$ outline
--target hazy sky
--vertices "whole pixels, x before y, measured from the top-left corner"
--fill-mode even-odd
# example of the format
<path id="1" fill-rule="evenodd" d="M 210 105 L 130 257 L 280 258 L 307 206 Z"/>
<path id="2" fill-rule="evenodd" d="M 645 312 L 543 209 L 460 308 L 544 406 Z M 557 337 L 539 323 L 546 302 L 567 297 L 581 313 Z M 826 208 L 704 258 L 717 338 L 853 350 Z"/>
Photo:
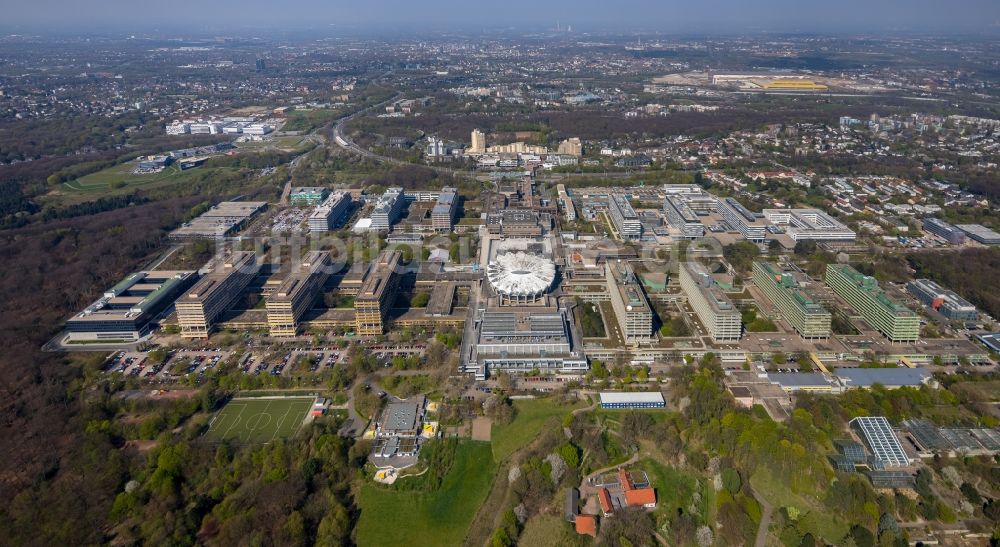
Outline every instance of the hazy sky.
<path id="1" fill-rule="evenodd" d="M 434 29 L 479 30 L 513 26 L 527 28 L 554 27 L 557 21 L 580 30 L 639 30 L 690 33 L 777 31 L 826 32 L 884 31 L 968 31 L 1000 33 L 1000 0 L 569 0 L 173 0 L 168 2 L 143 0 L 0 0 L 0 27 L 7 29 L 99 30 L 135 31 L 178 28 L 202 32 L 252 27 L 390 29 Z"/>

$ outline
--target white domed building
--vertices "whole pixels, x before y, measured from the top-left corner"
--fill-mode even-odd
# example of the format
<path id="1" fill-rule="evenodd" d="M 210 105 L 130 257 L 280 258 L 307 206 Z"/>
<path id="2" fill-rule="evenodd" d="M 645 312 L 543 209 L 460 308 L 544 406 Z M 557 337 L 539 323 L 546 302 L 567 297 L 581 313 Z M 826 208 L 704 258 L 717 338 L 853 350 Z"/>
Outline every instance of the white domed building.
<path id="1" fill-rule="evenodd" d="M 519 251 L 498 254 L 488 266 L 487 275 L 491 285 L 498 295 L 501 304 L 521 304 L 535 302 L 541 298 L 551 289 L 556 276 L 556 269 L 554 264 L 551 260 L 539 256 Z"/>

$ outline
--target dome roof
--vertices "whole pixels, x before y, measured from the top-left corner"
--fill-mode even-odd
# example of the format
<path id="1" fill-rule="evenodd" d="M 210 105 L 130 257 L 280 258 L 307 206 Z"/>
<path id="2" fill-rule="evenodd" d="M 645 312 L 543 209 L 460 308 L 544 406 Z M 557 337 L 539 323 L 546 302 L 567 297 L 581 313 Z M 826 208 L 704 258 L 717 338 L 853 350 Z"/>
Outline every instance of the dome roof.
<path id="1" fill-rule="evenodd" d="M 495 260 L 489 264 L 487 271 L 487 277 L 496 291 L 506 296 L 521 297 L 536 296 L 548 291 L 555 278 L 555 266 L 552 261 L 545 258 L 523 252 L 509 252 L 495 256 Z"/>

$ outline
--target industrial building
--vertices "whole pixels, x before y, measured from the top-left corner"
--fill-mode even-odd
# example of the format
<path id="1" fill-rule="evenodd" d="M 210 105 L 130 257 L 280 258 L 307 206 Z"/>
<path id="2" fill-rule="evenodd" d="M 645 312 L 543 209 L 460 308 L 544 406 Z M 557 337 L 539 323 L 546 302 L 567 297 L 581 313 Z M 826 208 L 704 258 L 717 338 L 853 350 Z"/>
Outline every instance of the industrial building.
<path id="1" fill-rule="evenodd" d="M 996 245 L 1000 244 L 1000 234 L 993 230 L 979 224 L 963 224 L 955 226 L 968 235 L 968 237 L 979 243 L 987 245 Z"/>
<path id="2" fill-rule="evenodd" d="M 865 442 L 876 459 L 885 467 L 906 467 L 911 463 L 887 419 L 882 416 L 863 416 L 852 419 L 849 424 Z"/>
<path id="3" fill-rule="evenodd" d="M 826 272 L 826 282 L 838 296 L 848 302 L 857 313 L 861 314 L 868 323 L 892 342 L 915 342 L 919 337 L 920 327 L 918 315 L 911 310 L 887 296 L 879 287 L 875 278 L 862 274 L 847 264 L 828 264 Z"/>
<path id="4" fill-rule="evenodd" d="M 817 209 L 764 209 L 763 214 L 772 224 L 785 227 L 785 231 L 794 241 L 807 240 L 830 241 L 855 241 L 856 233 L 845 225 L 824 212 Z"/>
<path id="5" fill-rule="evenodd" d="M 133 273 L 106 291 L 100 298 L 72 317 L 65 324 L 68 342 L 135 342 L 147 334 L 152 320 L 169 307 L 176 297 L 195 280 L 194 271 L 165 271 L 151 270 Z"/>
<path id="6" fill-rule="evenodd" d="M 360 335 L 380 335 L 385 333 L 385 320 L 396 298 L 401 275 L 402 255 L 400 250 L 382 251 L 374 262 L 362 284 L 354 303 L 356 332 Z"/>
<path id="7" fill-rule="evenodd" d="M 484 310 L 476 319 L 478 335 L 466 372 L 475 372 L 478 378 L 484 379 L 489 371 L 527 372 L 534 369 L 581 373 L 585 372 L 590 368 L 583 353 L 574 349 L 564 309 L 530 307 L 526 308 L 501 308 Z"/>
<path id="8" fill-rule="evenodd" d="M 378 199 L 370 215 L 371 220 L 370 229 L 374 231 L 389 231 L 394 223 L 397 221 L 405 205 L 403 188 L 393 187 L 386 190 Z"/>
<path id="9" fill-rule="evenodd" d="M 966 243 L 966 233 L 957 227 L 937 218 L 928 217 L 923 220 L 923 229 L 930 233 L 938 236 L 945 240 L 949 243 L 955 245 L 960 245 Z"/>
<path id="10" fill-rule="evenodd" d="M 221 315 L 230 308 L 256 276 L 260 267 L 256 259 L 256 253 L 249 251 L 235 252 L 224 260 L 221 265 L 203 277 L 175 303 L 178 322 L 181 329 L 181 336 L 187 338 L 207 338 Z"/>
<path id="11" fill-rule="evenodd" d="M 680 285 L 688 297 L 688 302 L 710 334 L 715 342 L 739 340 L 742 333 L 741 314 L 717 284 L 702 264 L 695 262 L 685 262 L 680 265 Z"/>
<path id="12" fill-rule="evenodd" d="M 825 339 L 830 337 L 832 316 L 827 310 L 807 296 L 791 273 L 780 271 L 775 264 L 767 262 L 754 262 L 752 278 L 754 282 L 769 299 L 781 315 L 796 331 L 803 339 Z"/>
<path id="13" fill-rule="evenodd" d="M 634 409 L 665 408 L 665 403 L 664 398 L 661 392 L 600 392 L 600 404 L 602 409 Z"/>
<path id="14" fill-rule="evenodd" d="M 320 233 L 329 231 L 339 226 L 350 209 L 352 203 L 352 199 L 349 193 L 343 192 L 336 192 L 330 196 L 313 210 L 307 220 L 310 233 Z"/>
<path id="15" fill-rule="evenodd" d="M 978 312 L 975 306 L 954 292 L 941 287 L 936 283 L 928 279 L 918 279 L 907 284 L 907 289 L 924 304 L 936 310 L 949 320 L 956 321 L 976 321 L 978 317 Z"/>
<path id="16" fill-rule="evenodd" d="M 613 194 L 609 197 L 608 210 L 614 227 L 621 239 L 628 240 L 640 239 L 643 232 L 642 224 L 636 212 L 625 196 L 621 194 Z"/>
<path id="17" fill-rule="evenodd" d="M 645 342 L 653 339 L 653 312 L 641 284 L 628 263 L 620 260 L 612 260 L 606 264 L 606 278 L 613 308 L 623 336 L 626 343 Z"/>
<path id="18" fill-rule="evenodd" d="M 452 230 L 458 206 L 458 198 L 457 189 L 452 187 L 447 187 L 442 189 L 431 212 L 431 222 L 434 230 L 448 232 Z"/>
<path id="19" fill-rule="evenodd" d="M 289 196 L 289 203 L 294 206 L 316 206 L 323 202 L 330 191 L 324 187 L 296 187 L 291 190 Z"/>
<path id="20" fill-rule="evenodd" d="M 299 323 L 302 317 L 311 307 L 322 290 L 330 274 L 332 267 L 331 254 L 327 251 L 310 251 L 300 262 L 296 271 L 292 271 L 272 294 L 267 297 L 265 303 L 270 336 L 294 336 L 298 334 Z"/>
<path id="21" fill-rule="evenodd" d="M 718 210 L 722 218 L 732 230 L 739 232 L 746 240 L 757 242 L 764 242 L 767 231 L 763 214 L 751 212 L 734 198 L 728 197 L 718 202 Z"/>
<path id="22" fill-rule="evenodd" d="M 267 202 L 250 202 L 232 201 L 230 202 L 220 202 L 201 215 L 171 232 L 169 238 L 174 239 L 220 239 L 233 234 L 243 228 L 253 218 L 267 207 Z"/>

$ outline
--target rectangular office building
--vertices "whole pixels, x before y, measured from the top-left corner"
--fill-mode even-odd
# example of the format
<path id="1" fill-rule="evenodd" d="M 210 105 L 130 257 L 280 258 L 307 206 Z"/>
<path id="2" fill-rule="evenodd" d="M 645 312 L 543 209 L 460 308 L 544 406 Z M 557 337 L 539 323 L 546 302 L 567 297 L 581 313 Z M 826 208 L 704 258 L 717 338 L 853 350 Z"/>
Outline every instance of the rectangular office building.
<path id="1" fill-rule="evenodd" d="M 618 233 L 621 239 L 628 240 L 640 239 L 643 231 L 642 224 L 636 212 L 625 196 L 620 194 L 612 194 L 609 198 L 609 213 L 615 229 Z"/>
<path id="2" fill-rule="evenodd" d="M 987 245 L 996 245 L 1000 244 L 1000 234 L 993 230 L 979 224 L 962 224 L 956 226 L 968 235 L 968 237 L 979 243 Z"/>
<path id="3" fill-rule="evenodd" d="M 845 225 L 824 212 L 817 209 L 765 209 L 763 213 L 767 220 L 776 225 L 785 227 L 786 233 L 795 241 L 806 240 L 829 241 L 855 241 L 856 233 Z"/>
<path id="4" fill-rule="evenodd" d="M 397 295 L 402 265 L 402 253 L 396 250 L 382 252 L 375 261 L 363 282 L 354 303 L 356 329 L 358 335 L 380 335 L 385 333 L 385 320 Z"/>
<path id="5" fill-rule="evenodd" d="M 958 321 L 975 321 L 979 318 L 975 306 L 954 292 L 943 288 L 936 283 L 928 279 L 918 279 L 907 284 L 908 290 L 926 305 L 936 310 L 949 320 Z"/>
<path id="6" fill-rule="evenodd" d="M 764 215 L 752 212 L 731 196 L 719 201 L 718 210 L 723 220 L 734 230 L 742 234 L 744 238 L 750 241 L 761 242 L 765 240 L 767 223 L 764 219 Z"/>
<path id="7" fill-rule="evenodd" d="M 918 340 L 920 331 L 919 316 L 911 310 L 888 297 L 879 287 L 875 278 L 862 274 L 847 264 L 828 264 L 826 272 L 826 282 L 836 294 L 849 303 L 856 312 L 860 313 L 868 323 L 892 342 L 914 342 Z"/>
<path id="8" fill-rule="evenodd" d="M 260 267 L 256 259 L 256 253 L 251 251 L 235 252 L 223 261 L 221 266 L 210 272 L 201 279 L 175 303 L 178 321 L 181 331 L 181 336 L 187 338 L 207 338 L 222 313 L 230 308 L 256 276 Z"/>
<path id="9" fill-rule="evenodd" d="M 169 307 L 176 297 L 195 280 L 194 271 L 140 271 L 132 274 L 108 290 L 96 301 L 69 319 L 65 325 L 69 342 L 135 342 L 147 334 L 152 320 Z"/>
<path id="10" fill-rule="evenodd" d="M 606 265 L 606 278 L 613 308 L 618 322 L 626 343 L 649 341 L 653 336 L 653 313 L 641 284 L 628 263 L 620 260 L 610 260 Z"/>
<path id="11" fill-rule="evenodd" d="M 340 225 L 351 206 L 352 199 L 349 193 L 345 192 L 338 192 L 331 195 L 321 204 L 314 209 L 308 218 L 308 226 L 311 233 L 320 233 L 329 231 Z"/>
<path id="12" fill-rule="evenodd" d="M 938 236 L 945 240 L 949 243 L 955 245 L 960 245 L 966 242 L 966 233 L 957 227 L 937 218 L 928 217 L 923 220 L 923 229 L 928 232 Z"/>
<path id="13" fill-rule="evenodd" d="M 739 340 L 742 334 L 741 314 L 717 284 L 702 264 L 695 262 L 685 262 L 680 265 L 680 285 L 688 297 L 688 301 L 703 324 L 716 342 Z"/>
<path id="14" fill-rule="evenodd" d="M 705 227 L 701 220 L 692 208 L 685 194 L 676 193 L 674 194 L 669 194 L 665 197 L 663 210 L 670 227 L 677 231 L 681 238 L 692 239 L 704 236 L 705 232 Z"/>
<path id="15" fill-rule="evenodd" d="M 790 273 L 780 271 L 774 264 L 767 262 L 753 262 L 753 281 L 769 299 L 785 320 L 805 339 L 824 339 L 830 337 L 832 316 L 825 308 L 808 297 Z"/>
<path id="16" fill-rule="evenodd" d="M 600 392 L 601 409 L 634 409 L 665 408 L 665 402 L 662 393 L 658 392 Z"/>
<path id="17" fill-rule="evenodd" d="M 447 187 L 442 189 L 431 212 L 431 219 L 433 230 L 447 232 L 452 230 L 458 205 L 458 197 L 457 188 Z"/>
<path id="18" fill-rule="evenodd" d="M 310 251 L 300 262 L 296 271 L 292 271 L 265 301 L 270 336 L 294 336 L 298 334 L 298 326 L 301 318 L 310 308 L 323 289 L 332 268 L 331 254 L 327 251 Z"/>
<path id="19" fill-rule="evenodd" d="M 304 206 L 305 205 L 318 205 L 324 201 L 329 191 L 326 187 L 296 187 L 291 190 L 289 196 L 289 203 L 292 205 Z"/>
<path id="20" fill-rule="evenodd" d="M 370 229 L 376 231 L 388 231 L 398 219 L 405 205 L 405 199 L 403 189 L 398 187 L 393 187 L 386 190 L 378 199 L 371 213 L 371 224 Z"/>

